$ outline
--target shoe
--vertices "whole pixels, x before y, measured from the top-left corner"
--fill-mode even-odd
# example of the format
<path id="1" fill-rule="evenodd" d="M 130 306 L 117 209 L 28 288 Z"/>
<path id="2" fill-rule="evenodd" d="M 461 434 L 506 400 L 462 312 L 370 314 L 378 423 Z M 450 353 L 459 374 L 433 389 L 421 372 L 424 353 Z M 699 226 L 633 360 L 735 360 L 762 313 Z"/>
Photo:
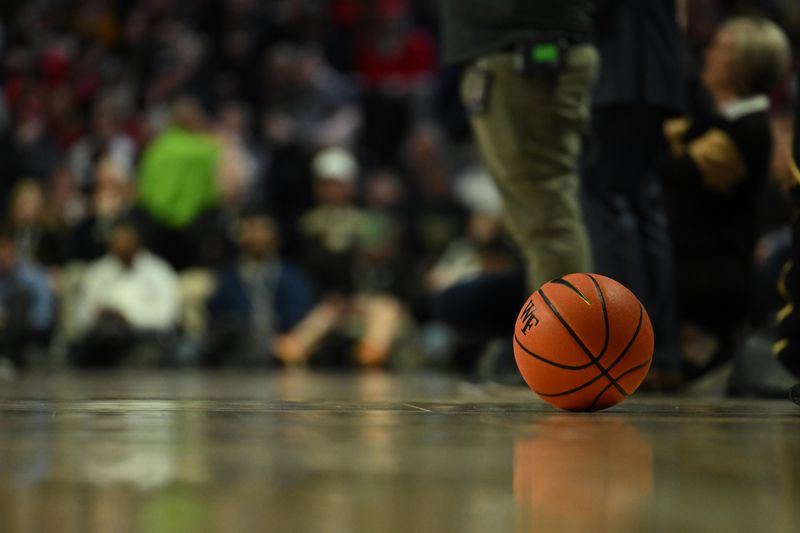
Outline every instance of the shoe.
<path id="1" fill-rule="evenodd" d="M 735 397 L 746 397 L 776 399 L 786 399 L 786 391 L 797 382 L 796 377 L 789 373 L 772 354 L 772 347 L 775 341 L 775 332 L 768 330 L 761 330 L 751 333 L 734 353 L 732 370 L 728 383 L 728 395 Z"/>
<path id="2" fill-rule="evenodd" d="M 677 372 L 663 371 L 652 368 L 638 389 L 643 392 L 667 394 L 675 394 L 680 392 L 684 384 L 684 380 L 681 374 Z"/>
<path id="3" fill-rule="evenodd" d="M 800 406 L 800 384 L 793 386 L 790 392 L 790 399 L 795 403 Z"/>
<path id="4" fill-rule="evenodd" d="M 511 341 L 507 339 L 498 339 L 489 343 L 488 347 L 479 359 L 475 369 L 475 375 L 479 378 L 478 382 L 492 382 L 503 385 L 518 386 L 526 386 L 525 382 L 517 366 L 513 350 L 513 345 Z"/>

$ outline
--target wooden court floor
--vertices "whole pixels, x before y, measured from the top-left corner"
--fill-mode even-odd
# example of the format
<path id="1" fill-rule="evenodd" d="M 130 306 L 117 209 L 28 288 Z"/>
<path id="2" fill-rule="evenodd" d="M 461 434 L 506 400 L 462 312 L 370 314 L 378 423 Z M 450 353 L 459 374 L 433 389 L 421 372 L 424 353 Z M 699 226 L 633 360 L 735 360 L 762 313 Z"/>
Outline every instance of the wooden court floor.
<path id="1" fill-rule="evenodd" d="M 0 387 L 0 533 L 324 532 L 331 533 L 376 532 L 800 532 L 800 409 L 788 401 L 740 401 L 636 396 L 611 411 L 589 415 L 560 413 L 536 400 L 527 389 L 466 383 L 450 376 L 385 374 L 327 375 L 301 371 L 265 373 L 200 373 L 190 372 L 28 376 Z"/>

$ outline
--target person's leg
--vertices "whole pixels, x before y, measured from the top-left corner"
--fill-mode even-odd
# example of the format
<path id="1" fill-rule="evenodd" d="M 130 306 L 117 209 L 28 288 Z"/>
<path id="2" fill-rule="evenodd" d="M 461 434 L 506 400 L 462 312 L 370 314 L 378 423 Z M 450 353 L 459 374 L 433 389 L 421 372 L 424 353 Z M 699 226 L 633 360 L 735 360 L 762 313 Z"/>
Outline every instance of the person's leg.
<path id="1" fill-rule="evenodd" d="M 749 267 L 737 259 L 721 257 L 690 260 L 682 256 L 677 264 L 677 297 L 680 303 L 677 315 L 679 324 L 683 372 L 684 378 L 688 380 L 696 379 L 708 371 L 731 359 L 741 339 L 749 314 L 750 292 L 753 276 Z"/>
<path id="2" fill-rule="evenodd" d="M 504 272 L 482 274 L 474 279 L 457 284 L 434 296 L 432 306 L 435 319 L 461 331 L 481 334 L 488 337 L 511 336 L 513 332 L 513 325 L 521 306 L 527 297 L 524 274 L 521 268 Z"/>
<path id="3" fill-rule="evenodd" d="M 648 106 L 623 106 L 594 110 L 591 132 L 584 159 L 583 180 L 586 212 L 597 273 L 606 275 L 623 283 L 642 301 L 652 320 L 656 339 L 654 368 L 677 374 L 681 368 L 677 340 L 674 262 L 666 215 L 661 204 L 661 187 L 653 166 L 663 142 L 662 125 L 665 116 L 662 111 Z"/>
<path id="4" fill-rule="evenodd" d="M 591 193 L 586 186 L 583 191 L 582 202 L 588 232 L 591 244 L 593 267 L 594 272 L 610 277 L 621 282 L 638 297 L 643 298 L 646 286 L 644 272 L 643 256 L 639 247 L 638 223 L 632 210 L 628 198 L 623 195 L 614 193 L 602 194 Z"/>
<path id="5" fill-rule="evenodd" d="M 108 369 L 121 367 L 126 365 L 133 350 L 138 347 L 138 339 L 132 336 L 114 336 L 108 335 L 104 332 L 99 334 L 93 332 L 71 348 L 69 355 L 71 364 L 80 369 Z"/>
<path id="6" fill-rule="evenodd" d="M 11 288 L 10 292 L 6 297 L 5 306 L 7 310 L 2 331 L 0 331 L 0 356 L 4 356 L 10 360 L 14 366 L 21 368 L 27 366 L 27 348 L 33 344 L 35 330 L 30 321 L 31 298 L 29 293 L 22 287 Z"/>
<path id="7" fill-rule="evenodd" d="M 471 122 L 482 156 L 501 193 L 507 227 L 524 254 L 529 272 L 528 281 L 532 289 L 560 275 L 589 270 L 591 265 L 589 245 L 577 197 L 577 160 L 581 146 L 581 134 L 588 118 L 588 93 L 598 65 L 598 54 L 592 46 L 577 46 L 568 51 L 566 70 L 556 77 L 528 77 L 516 72 L 512 54 L 499 54 L 483 58 L 466 70 L 462 84 L 462 97 L 472 109 Z M 470 105 L 481 92 L 485 93 L 485 107 Z"/>
<path id="8" fill-rule="evenodd" d="M 639 297 L 652 314 L 650 300 L 668 288 L 662 288 L 669 276 L 662 266 L 672 261 L 666 216 L 660 204 L 661 193 L 658 178 L 654 170 L 654 163 L 664 142 L 662 132 L 663 112 L 648 106 L 636 105 L 593 110 L 591 132 L 583 160 L 583 187 L 597 273 L 607 275 L 621 282 Z"/>
<path id="9" fill-rule="evenodd" d="M 70 359 L 73 365 L 79 368 L 109 368 L 117 366 L 124 361 L 131 349 L 135 346 L 137 339 L 135 333 L 127 323 L 114 317 L 101 317 L 97 322 L 70 351 Z"/>
<path id="10" fill-rule="evenodd" d="M 457 284 L 434 296 L 432 304 L 434 318 L 439 322 L 446 324 L 455 330 L 457 339 L 454 361 L 455 366 L 460 372 L 471 374 L 478 373 L 482 357 L 495 340 L 507 340 L 506 348 L 510 348 L 514 322 L 521 306 L 527 296 L 526 276 L 521 268 L 503 272 L 484 274 L 472 280 Z M 491 365 L 493 370 L 515 368 L 513 349 L 504 351 L 502 343 Z"/>
<path id="11" fill-rule="evenodd" d="M 390 354 L 395 342 L 400 335 L 404 319 L 407 314 L 403 304 L 394 296 L 386 294 L 357 296 L 355 305 L 364 323 L 364 332 L 355 349 L 355 358 L 358 364 L 365 366 L 371 366 L 384 365 L 389 359 Z"/>
<path id="12" fill-rule="evenodd" d="M 676 377 L 680 374 L 681 364 L 680 348 L 678 340 L 676 274 L 675 260 L 672 248 L 667 217 L 662 206 L 660 186 L 656 175 L 652 173 L 646 175 L 635 199 L 631 202 L 637 223 L 639 243 L 644 275 L 644 291 L 642 300 L 652 320 L 655 338 L 655 348 L 653 368 L 659 371 L 672 374 Z"/>
<path id="13" fill-rule="evenodd" d="M 582 190 L 587 226 L 591 240 L 595 272 L 613 278 L 624 284 L 645 303 L 647 287 L 644 259 L 639 230 L 639 222 L 633 205 L 641 182 L 650 164 L 642 150 L 652 151 L 638 129 L 637 106 L 622 106 L 613 108 L 593 109 L 590 133 L 586 143 L 582 160 Z"/>
<path id="14" fill-rule="evenodd" d="M 307 364 L 317 348 L 322 344 L 325 338 L 344 320 L 349 303 L 337 298 L 325 300 L 315 306 L 298 325 L 290 331 L 278 337 L 274 349 L 276 357 L 286 365 L 303 365 Z"/>

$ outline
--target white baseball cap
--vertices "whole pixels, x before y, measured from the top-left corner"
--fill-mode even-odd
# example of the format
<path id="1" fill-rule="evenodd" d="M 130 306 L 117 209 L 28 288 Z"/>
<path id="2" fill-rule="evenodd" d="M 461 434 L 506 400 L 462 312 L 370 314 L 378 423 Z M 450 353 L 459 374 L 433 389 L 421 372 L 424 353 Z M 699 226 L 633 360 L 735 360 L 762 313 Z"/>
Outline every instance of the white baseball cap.
<path id="1" fill-rule="evenodd" d="M 328 179 L 351 183 L 355 182 L 359 171 L 359 166 L 357 161 L 349 150 L 339 147 L 334 147 L 321 150 L 314 158 L 312 162 L 312 171 L 315 178 L 320 179 Z"/>

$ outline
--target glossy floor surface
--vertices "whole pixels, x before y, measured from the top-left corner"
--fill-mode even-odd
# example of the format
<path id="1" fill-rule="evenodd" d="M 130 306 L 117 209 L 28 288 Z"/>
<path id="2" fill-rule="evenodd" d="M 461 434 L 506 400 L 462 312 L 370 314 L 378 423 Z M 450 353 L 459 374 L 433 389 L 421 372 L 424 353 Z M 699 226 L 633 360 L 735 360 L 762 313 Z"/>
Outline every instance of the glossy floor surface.
<path id="1" fill-rule="evenodd" d="M 699 400 L 635 396 L 611 411 L 589 415 L 560 413 L 537 401 L 527 389 L 466 384 L 448 376 L 319 375 L 301 372 L 265 374 L 137 374 L 30 377 L 0 387 L 0 533 L 233 532 L 623 532 L 627 531 L 800 532 L 800 408 L 789 402 Z"/>

